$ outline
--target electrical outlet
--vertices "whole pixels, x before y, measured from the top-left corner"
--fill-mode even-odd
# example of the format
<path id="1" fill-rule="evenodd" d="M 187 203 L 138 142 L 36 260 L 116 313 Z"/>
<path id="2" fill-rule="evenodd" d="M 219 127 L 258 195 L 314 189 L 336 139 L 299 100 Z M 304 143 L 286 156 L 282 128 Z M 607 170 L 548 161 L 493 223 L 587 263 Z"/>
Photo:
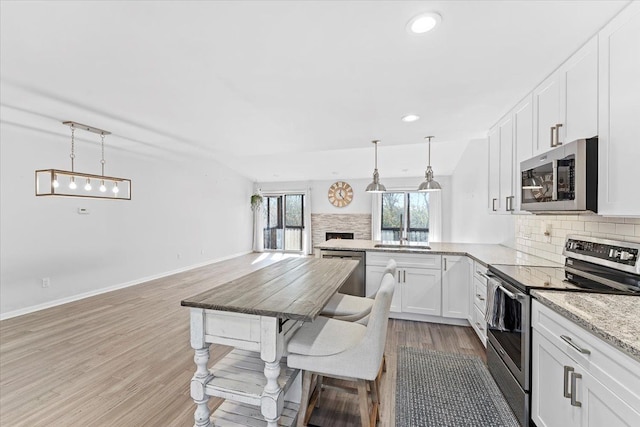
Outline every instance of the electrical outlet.
<path id="1" fill-rule="evenodd" d="M 204 255 L 205 254 L 205 250 L 203 249 L 201 249 L 201 255 Z"/>
<path id="2" fill-rule="evenodd" d="M 48 277 L 44 278 L 43 277 L 41 281 L 42 285 L 42 288 L 46 288 L 50 287 L 50 278 Z"/>
<path id="3" fill-rule="evenodd" d="M 181 259 L 181 253 L 177 253 L 177 259 Z"/>

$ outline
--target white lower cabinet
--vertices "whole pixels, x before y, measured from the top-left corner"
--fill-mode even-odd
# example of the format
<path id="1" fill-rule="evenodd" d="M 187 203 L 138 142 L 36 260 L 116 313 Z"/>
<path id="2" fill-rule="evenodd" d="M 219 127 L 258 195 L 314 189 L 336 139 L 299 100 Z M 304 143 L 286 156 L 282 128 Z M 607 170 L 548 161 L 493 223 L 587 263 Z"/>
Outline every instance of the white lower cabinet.
<path id="1" fill-rule="evenodd" d="M 611 346 L 534 300 L 532 304 L 532 406 L 531 417 L 538 427 L 562 426 L 599 427 L 640 426 L 640 363 Z"/>
<path id="2" fill-rule="evenodd" d="M 442 292 L 440 280 L 441 274 L 441 270 L 418 268 L 400 268 L 397 273 L 401 276 L 402 312 L 435 316 L 440 316 L 442 311 L 441 298 Z"/>
<path id="3" fill-rule="evenodd" d="M 394 292 L 391 308 L 391 317 L 414 320 L 466 325 L 469 314 L 469 292 L 471 271 L 468 259 L 464 256 L 446 256 L 426 254 L 392 253 L 388 252 L 367 252 L 366 259 L 366 292 L 368 296 L 376 292 L 380 284 L 388 260 L 392 258 L 397 262 L 396 282 L 397 286 Z"/>
<path id="4" fill-rule="evenodd" d="M 442 316 L 450 318 L 467 319 L 469 311 L 469 301 L 468 297 L 470 284 L 470 270 L 469 266 L 470 262 L 466 256 L 454 256 L 442 255 Z"/>

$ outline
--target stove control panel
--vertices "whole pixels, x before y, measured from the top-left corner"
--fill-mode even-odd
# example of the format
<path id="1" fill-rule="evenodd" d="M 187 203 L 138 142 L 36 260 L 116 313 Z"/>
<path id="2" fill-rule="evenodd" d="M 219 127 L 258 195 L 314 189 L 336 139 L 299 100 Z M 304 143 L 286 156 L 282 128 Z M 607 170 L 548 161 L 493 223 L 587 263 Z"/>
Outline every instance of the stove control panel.
<path id="1" fill-rule="evenodd" d="M 570 257 L 571 253 L 583 255 L 584 257 L 596 258 L 619 264 L 631 266 L 635 266 L 639 258 L 640 249 L 636 245 L 626 242 L 616 242 L 597 239 L 598 241 L 581 240 L 580 236 L 569 236 L 565 244 L 565 255 Z"/>

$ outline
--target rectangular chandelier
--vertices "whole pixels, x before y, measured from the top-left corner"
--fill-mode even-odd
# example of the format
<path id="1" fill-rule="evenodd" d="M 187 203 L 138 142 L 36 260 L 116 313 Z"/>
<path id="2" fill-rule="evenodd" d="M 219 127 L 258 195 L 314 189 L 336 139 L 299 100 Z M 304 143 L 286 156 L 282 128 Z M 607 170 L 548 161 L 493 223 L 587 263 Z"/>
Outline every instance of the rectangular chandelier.
<path id="1" fill-rule="evenodd" d="M 106 162 L 104 158 L 104 137 L 111 132 L 70 121 L 66 121 L 62 123 L 71 127 L 71 170 L 49 169 L 35 170 L 35 196 L 60 196 L 104 199 L 125 200 L 131 200 L 131 179 L 121 178 L 104 175 L 104 169 Z M 75 129 L 80 129 L 99 134 L 101 138 L 101 147 L 102 157 L 100 162 L 102 171 L 101 175 L 77 172 L 74 167 L 75 153 Z"/>

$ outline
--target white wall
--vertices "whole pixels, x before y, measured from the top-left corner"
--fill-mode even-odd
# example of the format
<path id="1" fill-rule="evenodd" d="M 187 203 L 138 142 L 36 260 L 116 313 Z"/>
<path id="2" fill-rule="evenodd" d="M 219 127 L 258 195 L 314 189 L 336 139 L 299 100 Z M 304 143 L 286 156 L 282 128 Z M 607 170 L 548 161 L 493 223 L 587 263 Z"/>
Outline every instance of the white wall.
<path id="1" fill-rule="evenodd" d="M 3 122 L 0 127 L 1 155 L 0 252 L 1 256 L 0 313 L 3 317 L 24 309 L 132 282 L 195 265 L 250 251 L 252 235 L 250 200 L 253 183 L 215 161 L 159 160 L 107 151 L 107 174 L 129 178 L 133 180 L 131 201 L 97 200 L 34 196 L 34 170 L 50 168 L 69 169 L 69 142 L 53 134 L 31 130 Z M 78 157 L 76 170 L 99 174 L 99 145 L 77 142 Z M 48 276 L 52 282 L 49 288 L 42 288 L 40 280 Z M 79 207 L 89 208 L 90 215 L 76 214 Z"/>
<path id="2" fill-rule="evenodd" d="M 488 207 L 488 140 L 482 139 L 471 141 L 456 167 L 452 176 L 452 191 L 454 196 L 452 200 L 451 211 L 451 241 L 469 243 L 501 243 L 511 247 L 515 246 L 514 220 L 512 215 L 501 215 L 489 214 Z"/>
<path id="3" fill-rule="evenodd" d="M 297 191 L 310 189 L 311 201 L 311 213 L 336 214 L 371 214 L 371 194 L 364 192 L 371 179 L 349 179 L 337 178 L 333 180 L 258 183 L 255 187 L 264 192 L 284 190 Z M 442 185 L 443 220 L 442 241 L 451 241 L 451 223 L 448 219 L 451 215 L 453 194 L 451 176 L 435 176 L 436 180 Z M 327 193 L 330 186 L 337 181 L 344 181 L 350 184 L 354 190 L 353 202 L 342 208 L 337 208 L 328 201 Z M 380 181 L 386 186 L 387 190 L 403 190 L 417 188 L 425 178 L 421 177 L 385 178 L 381 176 Z"/>

